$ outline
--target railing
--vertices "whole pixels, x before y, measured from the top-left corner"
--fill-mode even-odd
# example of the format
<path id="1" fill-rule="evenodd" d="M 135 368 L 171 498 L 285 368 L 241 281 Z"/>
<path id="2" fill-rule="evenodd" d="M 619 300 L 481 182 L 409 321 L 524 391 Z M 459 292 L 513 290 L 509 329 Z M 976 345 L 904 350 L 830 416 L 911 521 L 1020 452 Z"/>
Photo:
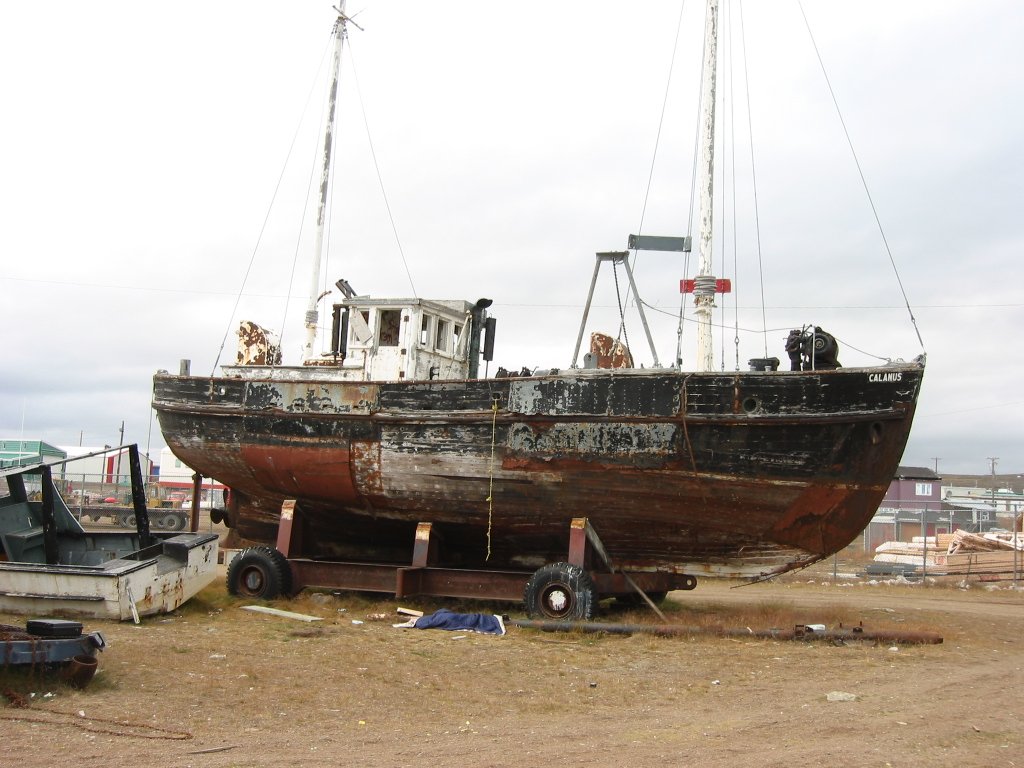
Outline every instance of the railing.
<path id="1" fill-rule="evenodd" d="M 53 476 L 54 485 L 72 512 L 95 506 L 132 506 L 131 478 L 129 474 L 83 473 L 66 471 L 62 474 L 55 472 Z M 152 508 L 192 509 L 192 492 L 191 481 L 185 489 L 179 481 L 161 483 L 157 476 L 152 476 L 143 481 L 148 506 Z M 210 479 L 204 479 L 199 508 L 208 509 L 225 506 L 224 487 Z M 39 477 L 33 475 L 24 475 L 26 489 L 33 499 L 42 493 Z M 0 495 L 6 495 L 6 487 L 0 487 Z"/>

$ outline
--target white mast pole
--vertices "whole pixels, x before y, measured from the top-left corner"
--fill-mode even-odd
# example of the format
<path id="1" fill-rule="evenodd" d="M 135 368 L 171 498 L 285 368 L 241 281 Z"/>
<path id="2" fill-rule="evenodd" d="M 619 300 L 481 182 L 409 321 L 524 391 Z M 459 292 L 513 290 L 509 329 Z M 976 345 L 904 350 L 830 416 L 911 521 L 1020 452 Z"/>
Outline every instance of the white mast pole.
<path id="1" fill-rule="evenodd" d="M 712 270 L 713 191 L 714 159 L 715 103 L 717 46 L 718 0 L 708 0 L 705 30 L 704 60 L 702 86 L 702 148 L 699 185 L 700 195 L 699 269 L 695 282 L 695 313 L 697 317 L 697 370 L 707 372 L 713 369 L 713 350 L 711 320 L 714 306 L 715 280 Z"/>
<path id="2" fill-rule="evenodd" d="M 329 185 L 331 159 L 335 124 L 336 105 L 341 57 L 344 39 L 348 36 L 346 26 L 348 19 L 345 12 L 346 0 L 341 0 L 336 8 L 339 14 L 335 23 L 334 32 L 335 41 L 328 99 L 328 108 L 324 133 L 323 159 L 314 253 L 309 301 L 305 317 L 306 337 L 303 353 L 303 360 L 308 361 L 316 358 L 315 345 L 318 321 L 319 283 Z"/>

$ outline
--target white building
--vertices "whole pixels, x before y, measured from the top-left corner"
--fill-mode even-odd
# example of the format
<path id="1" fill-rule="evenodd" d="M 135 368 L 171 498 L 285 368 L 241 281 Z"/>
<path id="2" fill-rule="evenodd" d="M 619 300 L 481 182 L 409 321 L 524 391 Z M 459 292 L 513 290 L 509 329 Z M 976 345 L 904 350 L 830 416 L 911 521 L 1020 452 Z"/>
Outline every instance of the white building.
<path id="1" fill-rule="evenodd" d="M 58 446 L 70 459 L 76 459 L 63 466 L 63 478 L 70 480 L 90 483 L 117 484 L 131 485 L 131 474 L 129 452 L 128 448 L 112 449 L 107 453 L 91 456 L 87 455 L 103 451 L 107 446 L 92 447 L 86 446 Z M 140 464 L 143 480 L 148 482 L 153 472 L 153 461 L 140 453 Z"/>
<path id="2" fill-rule="evenodd" d="M 187 494 L 183 498 L 190 498 L 194 482 L 195 470 L 190 467 L 177 458 L 169 448 L 164 447 L 160 453 L 159 472 L 158 484 L 161 490 L 161 496 L 166 497 L 171 493 Z M 201 507 L 206 508 L 223 506 L 224 502 L 223 492 L 227 489 L 224 485 L 210 478 L 204 478 L 202 488 Z"/>

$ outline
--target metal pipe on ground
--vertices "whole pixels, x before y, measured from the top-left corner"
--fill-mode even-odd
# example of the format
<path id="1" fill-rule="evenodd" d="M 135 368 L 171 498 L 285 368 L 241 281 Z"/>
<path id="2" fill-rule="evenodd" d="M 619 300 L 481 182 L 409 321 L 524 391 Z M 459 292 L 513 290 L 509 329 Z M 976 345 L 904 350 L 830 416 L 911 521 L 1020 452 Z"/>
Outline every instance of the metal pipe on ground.
<path id="1" fill-rule="evenodd" d="M 674 625 L 623 624 L 592 622 L 577 622 L 519 619 L 512 619 L 505 623 L 516 627 L 546 631 L 627 634 L 643 633 L 664 636 L 695 636 L 706 635 L 718 637 L 749 638 L 784 640 L 867 641 L 912 644 L 940 644 L 944 641 L 941 635 L 931 632 L 882 631 L 866 631 L 861 628 L 829 630 L 809 628 L 805 625 L 798 625 L 791 629 L 778 629 L 756 630 L 748 628 L 701 627 Z"/>

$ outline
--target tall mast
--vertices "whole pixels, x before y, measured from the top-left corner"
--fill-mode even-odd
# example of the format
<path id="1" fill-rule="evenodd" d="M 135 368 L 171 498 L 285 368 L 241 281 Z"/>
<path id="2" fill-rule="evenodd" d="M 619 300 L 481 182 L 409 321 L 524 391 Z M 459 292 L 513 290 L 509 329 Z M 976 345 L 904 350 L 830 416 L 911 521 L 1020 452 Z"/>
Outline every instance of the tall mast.
<path id="1" fill-rule="evenodd" d="M 332 67 L 332 72 L 328 95 L 328 107 L 324 134 L 323 159 L 317 220 L 315 244 L 310 289 L 309 302 L 305 316 L 306 339 L 302 358 L 307 361 L 316 357 L 315 344 L 318 321 L 319 281 L 323 246 L 334 129 L 336 122 L 336 106 L 341 57 L 344 41 L 347 36 L 347 24 L 348 18 L 345 12 L 346 0 L 341 0 L 336 8 L 339 14 L 334 26 L 333 32 L 335 40 Z"/>
<path id="2" fill-rule="evenodd" d="M 695 281 L 695 313 L 697 317 L 697 371 L 711 371 L 713 367 L 713 351 L 711 322 L 716 282 L 712 269 L 713 190 L 714 162 L 715 99 L 716 81 L 718 8 L 718 0 L 708 0 L 706 20 L 702 85 L 702 148 L 699 185 L 700 195 L 699 268 Z"/>

